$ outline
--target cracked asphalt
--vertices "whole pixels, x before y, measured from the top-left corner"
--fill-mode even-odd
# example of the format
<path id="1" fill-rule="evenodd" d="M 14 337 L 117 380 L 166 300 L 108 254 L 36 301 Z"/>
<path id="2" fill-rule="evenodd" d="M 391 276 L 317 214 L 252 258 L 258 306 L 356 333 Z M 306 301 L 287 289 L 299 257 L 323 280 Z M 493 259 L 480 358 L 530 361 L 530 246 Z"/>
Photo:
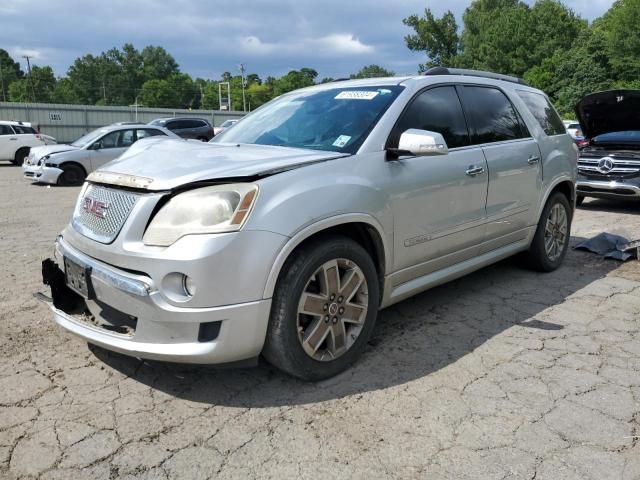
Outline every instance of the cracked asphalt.
<path id="1" fill-rule="evenodd" d="M 505 261 L 382 311 L 373 338 L 363 358 L 351 370 L 329 381 L 313 384 L 293 380 L 266 365 L 239 371 L 144 362 L 91 347 L 54 326 L 47 309 L 31 297 L 40 288 L 40 261 L 51 254 L 54 238 L 69 219 L 78 189 L 35 186 L 23 182 L 18 167 L 0 166 L 0 434 L 0 477 L 56 479 L 283 478 L 576 479 L 640 479 L 640 262 L 621 264 L 571 249 L 563 267 L 552 274 L 537 274 L 522 268 L 517 259 Z M 640 239 L 640 206 L 591 200 L 578 210 L 574 221 L 572 244 L 603 231 L 616 232 Z"/>

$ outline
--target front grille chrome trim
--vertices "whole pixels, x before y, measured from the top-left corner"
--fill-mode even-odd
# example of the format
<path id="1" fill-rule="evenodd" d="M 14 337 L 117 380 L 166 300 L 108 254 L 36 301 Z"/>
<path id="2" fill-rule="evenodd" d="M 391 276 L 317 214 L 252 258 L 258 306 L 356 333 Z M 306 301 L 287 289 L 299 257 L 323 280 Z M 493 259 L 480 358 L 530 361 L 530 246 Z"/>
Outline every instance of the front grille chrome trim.
<path id="1" fill-rule="evenodd" d="M 89 184 L 83 190 L 79 198 L 73 215 L 72 224 L 75 229 L 83 235 L 93 240 L 106 244 L 113 242 L 121 230 L 141 195 L 133 192 L 105 187 L 100 185 Z M 102 210 L 98 211 L 86 208 L 87 203 L 99 202 Z"/>

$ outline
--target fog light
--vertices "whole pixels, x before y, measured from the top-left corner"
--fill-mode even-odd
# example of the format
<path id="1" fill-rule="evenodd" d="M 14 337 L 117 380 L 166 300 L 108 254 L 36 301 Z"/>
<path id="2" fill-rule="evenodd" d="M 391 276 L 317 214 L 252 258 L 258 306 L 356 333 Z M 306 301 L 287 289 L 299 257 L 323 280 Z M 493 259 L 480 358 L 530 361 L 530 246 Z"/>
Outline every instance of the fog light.
<path id="1" fill-rule="evenodd" d="M 190 277 L 184 274 L 183 279 L 183 288 L 186 294 L 191 297 L 195 295 L 196 291 L 196 286 L 194 280 Z"/>

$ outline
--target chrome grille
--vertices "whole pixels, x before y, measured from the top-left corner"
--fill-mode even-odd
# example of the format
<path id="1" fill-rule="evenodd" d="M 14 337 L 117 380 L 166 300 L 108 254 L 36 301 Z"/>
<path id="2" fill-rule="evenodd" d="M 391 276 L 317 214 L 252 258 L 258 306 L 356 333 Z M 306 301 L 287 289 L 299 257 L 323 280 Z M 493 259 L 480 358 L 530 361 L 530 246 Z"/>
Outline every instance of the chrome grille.
<path id="1" fill-rule="evenodd" d="M 77 203 L 73 219 L 74 228 L 84 235 L 101 243 L 110 243 L 115 239 L 140 196 L 134 193 L 122 190 L 108 188 L 90 184 L 83 192 Z"/>
<path id="2" fill-rule="evenodd" d="M 578 162 L 578 170 L 587 173 L 596 173 L 605 175 L 610 174 L 631 174 L 640 173 L 640 159 L 634 158 L 621 158 L 612 156 L 610 157 L 581 157 Z M 603 169 L 601 163 L 606 158 L 611 159 L 610 169 L 607 168 Z"/>

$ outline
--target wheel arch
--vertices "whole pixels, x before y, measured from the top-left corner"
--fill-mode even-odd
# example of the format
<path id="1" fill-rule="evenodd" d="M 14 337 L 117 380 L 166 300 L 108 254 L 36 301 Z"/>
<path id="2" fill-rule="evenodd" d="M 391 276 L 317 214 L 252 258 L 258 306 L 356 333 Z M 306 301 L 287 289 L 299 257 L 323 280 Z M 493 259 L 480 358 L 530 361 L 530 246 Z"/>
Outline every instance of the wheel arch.
<path id="1" fill-rule="evenodd" d="M 381 299 L 385 273 L 389 271 L 391 267 L 390 251 L 384 237 L 381 225 L 370 215 L 362 214 L 347 214 L 328 218 L 315 223 L 297 232 L 284 246 L 274 261 L 267 279 L 263 297 L 268 299 L 273 296 L 279 277 L 286 262 L 297 249 L 309 242 L 328 235 L 341 235 L 349 237 L 359 244 L 371 255 L 377 270 L 381 294 Z"/>
<path id="2" fill-rule="evenodd" d="M 566 196 L 572 209 L 575 209 L 576 190 L 575 183 L 573 180 L 567 177 L 561 177 L 554 180 L 550 185 L 546 192 L 542 202 L 540 203 L 537 218 L 540 218 L 546 204 L 549 199 L 554 193 L 559 192 Z"/>

